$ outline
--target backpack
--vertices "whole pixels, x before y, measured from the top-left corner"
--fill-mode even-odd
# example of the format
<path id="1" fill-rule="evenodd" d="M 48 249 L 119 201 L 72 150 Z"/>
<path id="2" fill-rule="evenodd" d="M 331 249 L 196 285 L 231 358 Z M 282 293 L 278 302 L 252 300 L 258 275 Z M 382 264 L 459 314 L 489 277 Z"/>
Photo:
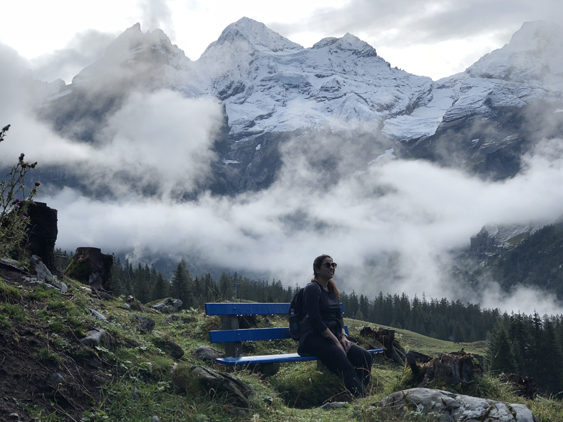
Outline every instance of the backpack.
<path id="1" fill-rule="evenodd" d="M 304 307 L 304 288 L 300 288 L 298 292 L 294 296 L 291 301 L 289 311 L 288 309 L 289 331 L 290 337 L 294 340 L 299 341 L 301 334 L 301 324 L 306 315 Z"/>

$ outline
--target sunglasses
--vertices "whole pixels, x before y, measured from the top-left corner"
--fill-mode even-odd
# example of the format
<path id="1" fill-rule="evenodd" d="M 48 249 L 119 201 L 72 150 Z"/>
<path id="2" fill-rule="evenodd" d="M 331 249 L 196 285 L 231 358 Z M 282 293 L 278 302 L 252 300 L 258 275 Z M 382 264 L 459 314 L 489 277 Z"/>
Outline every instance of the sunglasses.
<path id="1" fill-rule="evenodd" d="M 332 267 L 332 268 L 336 268 L 337 267 L 337 263 L 333 262 L 331 263 L 325 262 L 327 263 L 322 264 L 324 267 L 328 269 Z"/>

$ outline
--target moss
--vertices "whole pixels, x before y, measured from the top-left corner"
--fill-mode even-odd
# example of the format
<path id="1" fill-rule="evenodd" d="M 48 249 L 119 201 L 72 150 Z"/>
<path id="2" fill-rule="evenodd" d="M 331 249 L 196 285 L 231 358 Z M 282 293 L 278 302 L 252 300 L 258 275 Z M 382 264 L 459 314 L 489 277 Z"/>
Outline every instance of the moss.
<path id="1" fill-rule="evenodd" d="M 79 281 L 84 283 L 88 283 L 89 277 L 91 273 L 90 263 L 86 260 L 72 260 L 69 265 L 65 271 L 65 276 Z"/>

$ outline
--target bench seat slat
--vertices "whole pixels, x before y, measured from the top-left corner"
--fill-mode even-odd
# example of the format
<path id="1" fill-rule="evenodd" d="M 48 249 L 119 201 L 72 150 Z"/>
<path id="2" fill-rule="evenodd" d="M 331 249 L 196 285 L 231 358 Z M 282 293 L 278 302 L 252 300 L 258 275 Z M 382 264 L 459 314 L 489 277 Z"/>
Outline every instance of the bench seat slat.
<path id="1" fill-rule="evenodd" d="M 296 352 L 291 354 L 280 354 L 272 355 L 254 356 L 231 358 L 217 358 L 215 361 L 222 364 L 232 366 L 237 366 L 253 364 L 280 363 L 289 362 L 311 361 L 318 359 L 314 356 L 309 356 L 305 357 L 299 356 Z M 383 353 L 383 349 L 374 349 L 372 350 L 368 350 L 369 353 L 374 354 L 379 354 Z"/>
<path id="2" fill-rule="evenodd" d="M 227 330 L 221 330 L 209 331 L 210 343 L 225 343 L 245 341 L 277 340 L 282 339 L 287 339 L 291 338 L 290 336 L 288 327 L 283 327 L 279 328 L 259 328 L 249 329 Z M 345 331 L 348 335 L 348 327 L 345 325 Z"/>

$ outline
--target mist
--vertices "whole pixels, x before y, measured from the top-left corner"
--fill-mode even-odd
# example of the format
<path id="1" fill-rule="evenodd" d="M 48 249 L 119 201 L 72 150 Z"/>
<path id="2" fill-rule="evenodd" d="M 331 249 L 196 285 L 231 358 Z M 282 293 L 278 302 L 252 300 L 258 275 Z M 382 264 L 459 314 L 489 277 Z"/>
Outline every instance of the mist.
<path id="1" fill-rule="evenodd" d="M 0 124 L 13 126 L 1 147 L 0 161 L 3 166 L 13 164 L 21 152 L 44 168 L 61 166 L 93 190 L 107 189 L 108 196 L 87 197 L 79 190 L 42 185 L 37 199 L 58 210 L 59 228 L 57 247 L 70 251 L 83 246 L 100 247 L 104 252 L 126 253 L 131 260 L 140 261 L 151 255 L 166 255 L 173 259 L 197 259 L 208 264 L 243 272 L 260 273 L 280 280 L 286 285 L 304 284 L 310 279 L 312 259 L 323 253 L 330 254 L 339 265 L 336 281 L 348 291 L 354 290 L 372 297 L 380 291 L 432 297 L 459 298 L 510 311 L 562 313 L 556 299 L 534 290 L 521 288 L 506 295 L 493 280 L 478 294 L 462 290 L 447 277 L 451 250 L 469 245 L 469 239 L 485 224 L 527 224 L 532 221 L 555 221 L 563 208 L 562 139 L 546 139 L 524 158 L 524 170 L 514 178 L 498 182 L 484 181 L 465 172 L 425 162 L 395 158 L 390 140 L 368 135 L 374 128 L 335 120 L 330 127 L 296 136 L 281 146 L 282 167 L 274 183 L 267 189 L 223 198 L 197 188 L 212 176 L 212 165 L 220 160 L 214 148 L 224 121 L 221 103 L 211 97 L 188 98 L 167 89 L 150 92 L 133 89 L 97 130 L 95 143 L 79 143 L 54 132 L 48 125 L 36 119 L 32 106 L 34 97 L 27 94 L 34 83 L 23 77 L 27 63 L 12 50 L 2 46 L 0 82 L 8 102 L 0 106 Z"/>

